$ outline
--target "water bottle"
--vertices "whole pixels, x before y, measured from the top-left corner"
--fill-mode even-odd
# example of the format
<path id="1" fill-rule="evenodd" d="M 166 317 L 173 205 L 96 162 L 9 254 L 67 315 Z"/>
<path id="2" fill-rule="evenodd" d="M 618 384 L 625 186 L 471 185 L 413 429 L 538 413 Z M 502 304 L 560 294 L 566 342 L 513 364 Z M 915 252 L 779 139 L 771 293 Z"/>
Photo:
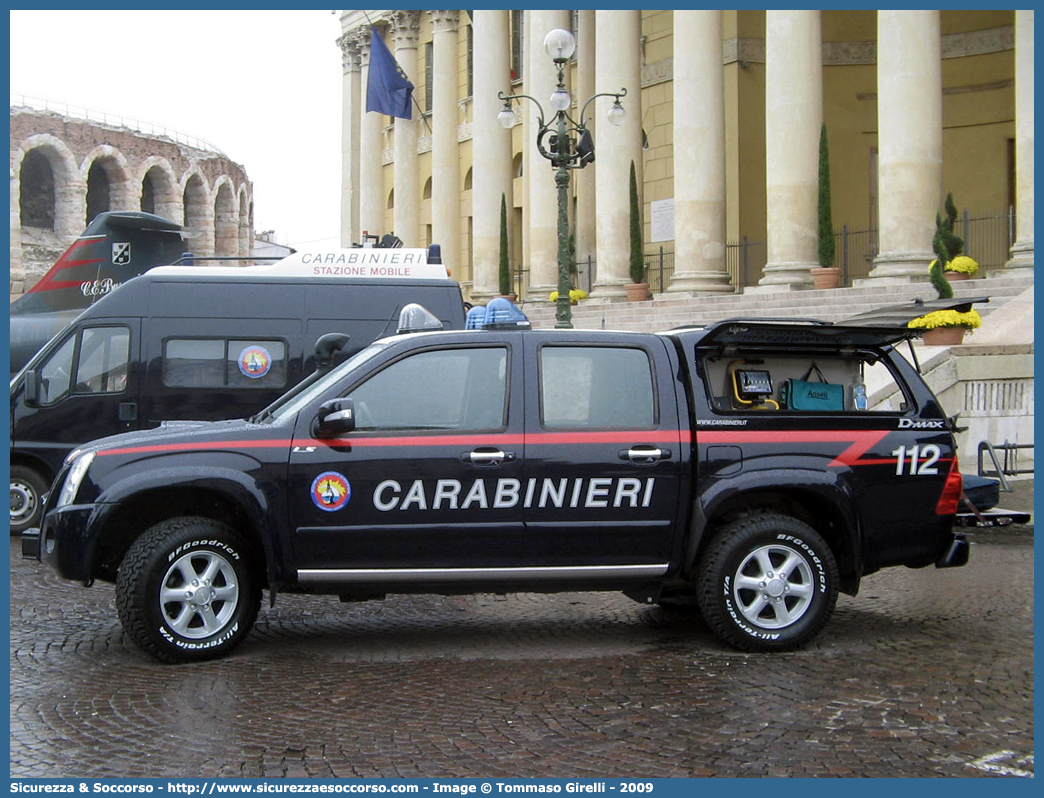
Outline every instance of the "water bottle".
<path id="1" fill-rule="evenodd" d="M 864 384 L 859 383 L 854 386 L 853 391 L 853 402 L 856 410 L 865 411 L 868 406 L 868 401 Z"/>

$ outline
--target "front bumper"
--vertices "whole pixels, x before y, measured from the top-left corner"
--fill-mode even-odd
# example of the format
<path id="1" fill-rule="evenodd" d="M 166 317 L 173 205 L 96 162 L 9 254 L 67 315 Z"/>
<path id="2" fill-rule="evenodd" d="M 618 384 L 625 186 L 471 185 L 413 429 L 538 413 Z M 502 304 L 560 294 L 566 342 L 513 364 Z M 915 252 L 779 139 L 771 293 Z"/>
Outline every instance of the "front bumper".
<path id="1" fill-rule="evenodd" d="M 935 563 L 936 568 L 960 567 L 966 565 L 969 560 L 970 545 L 963 533 L 954 533 L 949 545 L 944 553 Z"/>
<path id="2" fill-rule="evenodd" d="M 104 505 L 72 505 L 48 512 L 44 516 L 42 527 L 38 530 L 26 530 L 29 534 L 23 533 L 22 542 L 23 557 L 37 559 L 53 568 L 61 578 L 73 581 L 90 582 L 94 550 L 93 525 Z"/>

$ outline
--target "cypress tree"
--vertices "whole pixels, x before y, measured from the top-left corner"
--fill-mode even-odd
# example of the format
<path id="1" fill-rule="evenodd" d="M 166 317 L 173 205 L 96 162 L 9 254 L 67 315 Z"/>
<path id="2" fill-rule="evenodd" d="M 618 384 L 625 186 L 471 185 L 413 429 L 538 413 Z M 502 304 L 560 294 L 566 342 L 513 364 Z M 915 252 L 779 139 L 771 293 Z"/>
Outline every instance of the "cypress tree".
<path id="1" fill-rule="evenodd" d="M 954 292 L 952 286 L 943 273 L 946 265 L 949 261 L 946 249 L 945 222 L 937 215 L 936 221 L 937 230 L 933 240 L 933 248 L 937 256 L 931 263 L 929 267 L 929 275 L 931 283 L 935 288 L 940 299 L 948 299 L 954 297 Z"/>
<path id="2" fill-rule="evenodd" d="M 820 266 L 829 267 L 834 265 L 835 253 L 835 240 L 832 220 L 829 161 L 826 124 L 822 123 L 819 153 L 818 196 L 818 257 Z"/>
<path id="3" fill-rule="evenodd" d="M 944 247 L 947 255 L 946 260 L 951 261 L 963 253 L 964 241 L 954 233 L 958 212 L 952 197 L 952 193 L 948 193 L 945 203 L 946 219 L 941 222 L 937 214 L 937 228 L 942 234 Z"/>
<path id="4" fill-rule="evenodd" d="M 506 197 L 502 193 L 502 201 L 500 219 L 500 239 L 499 262 L 499 290 L 501 295 L 510 295 L 512 286 L 511 283 L 511 274 L 508 253 L 507 218 L 506 207 Z"/>
<path id="5" fill-rule="evenodd" d="M 639 209 L 635 165 L 632 159 L 630 166 L 630 247 L 629 270 L 632 283 L 645 283 L 645 268 L 643 252 L 641 223 Z"/>

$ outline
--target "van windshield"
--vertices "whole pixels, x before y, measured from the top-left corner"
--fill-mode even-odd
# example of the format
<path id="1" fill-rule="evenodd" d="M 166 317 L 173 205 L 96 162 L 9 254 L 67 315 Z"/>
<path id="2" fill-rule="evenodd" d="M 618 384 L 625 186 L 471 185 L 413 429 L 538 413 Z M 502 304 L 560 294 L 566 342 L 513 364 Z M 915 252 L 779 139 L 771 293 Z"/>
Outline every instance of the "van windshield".
<path id="1" fill-rule="evenodd" d="M 331 387 L 353 370 L 377 355 L 387 347 L 387 343 L 377 342 L 361 350 L 336 368 L 323 374 L 315 372 L 249 420 L 255 423 L 269 422 L 293 416 L 303 408 L 327 393 Z"/>

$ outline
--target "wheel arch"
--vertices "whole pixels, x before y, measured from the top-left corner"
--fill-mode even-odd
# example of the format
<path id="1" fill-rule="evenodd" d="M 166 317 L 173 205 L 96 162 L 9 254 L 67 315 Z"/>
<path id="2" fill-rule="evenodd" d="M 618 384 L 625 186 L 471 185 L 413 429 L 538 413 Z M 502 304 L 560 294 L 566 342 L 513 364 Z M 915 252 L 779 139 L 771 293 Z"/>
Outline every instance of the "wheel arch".
<path id="1" fill-rule="evenodd" d="M 186 483 L 144 487 L 127 494 L 111 504 L 103 520 L 104 532 L 98 539 L 93 555 L 91 573 L 94 578 L 114 582 L 118 568 L 131 545 L 150 528 L 163 521 L 173 518 L 191 516 L 212 520 L 229 526 L 241 535 L 257 558 L 258 573 L 263 585 L 267 585 L 269 554 L 262 526 L 265 515 L 264 496 L 257 489 L 250 490 L 236 480 L 215 481 L 211 479 L 205 485 Z"/>
<path id="2" fill-rule="evenodd" d="M 18 466 L 31 469 L 37 472 L 48 484 L 52 483 L 58 471 L 53 467 L 44 459 L 38 456 L 28 452 L 12 449 L 9 462 L 10 466 Z"/>
<path id="3" fill-rule="evenodd" d="M 820 535 L 831 549 L 837 562 L 842 592 L 854 595 L 858 589 L 862 567 L 859 523 L 854 501 L 848 486 L 838 479 L 826 479 L 830 475 L 814 472 L 799 472 L 803 477 L 790 473 L 788 483 L 771 485 L 751 483 L 744 485 L 718 483 L 717 488 L 703 497 L 700 528 L 695 530 L 688 570 L 691 574 L 708 544 L 718 530 L 741 517 L 757 513 L 776 512 L 792 517 L 809 525 Z"/>

